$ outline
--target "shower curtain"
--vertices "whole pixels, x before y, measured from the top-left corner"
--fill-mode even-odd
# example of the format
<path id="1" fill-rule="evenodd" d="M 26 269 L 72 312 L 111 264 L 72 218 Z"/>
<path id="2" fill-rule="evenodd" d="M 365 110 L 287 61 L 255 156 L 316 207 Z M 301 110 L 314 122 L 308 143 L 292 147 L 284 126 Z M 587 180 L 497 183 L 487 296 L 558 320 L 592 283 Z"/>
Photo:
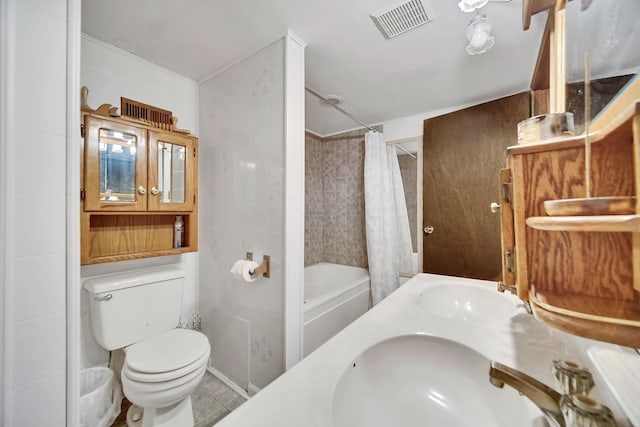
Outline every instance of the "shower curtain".
<path id="1" fill-rule="evenodd" d="M 372 301 L 374 305 L 381 301 L 399 286 L 399 271 L 411 271 L 412 248 L 403 187 L 395 148 L 386 146 L 382 133 L 371 131 L 365 135 L 365 158 L 364 171 L 366 236 L 369 270 L 371 281 Z"/>

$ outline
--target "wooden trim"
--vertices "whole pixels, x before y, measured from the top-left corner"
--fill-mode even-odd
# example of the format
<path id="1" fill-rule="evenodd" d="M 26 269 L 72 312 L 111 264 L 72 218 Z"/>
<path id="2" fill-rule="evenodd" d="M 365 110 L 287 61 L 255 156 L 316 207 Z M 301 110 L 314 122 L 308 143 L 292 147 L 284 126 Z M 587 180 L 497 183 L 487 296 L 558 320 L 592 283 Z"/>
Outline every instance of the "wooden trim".
<path id="1" fill-rule="evenodd" d="M 527 255 L 527 241 L 526 237 L 524 180 L 523 171 L 523 156 L 509 157 L 509 164 L 512 174 L 512 200 L 514 220 L 514 242 L 516 261 L 516 271 L 518 296 L 525 301 L 528 300 L 529 290 Z"/>
<path id="2" fill-rule="evenodd" d="M 178 211 L 183 212 L 193 210 L 194 201 L 194 178 L 197 174 L 196 141 L 192 138 L 172 133 L 149 130 L 149 141 L 148 148 L 149 152 L 148 179 L 148 192 L 147 211 Z M 158 163 L 154 160 L 158 158 L 158 142 L 165 142 L 185 147 L 184 196 L 184 202 L 168 203 L 160 202 L 159 195 L 153 195 L 151 191 L 153 187 L 159 188 Z"/>
<path id="3" fill-rule="evenodd" d="M 549 71 L 550 79 L 549 83 L 550 97 L 549 113 L 557 113 L 566 111 L 566 66 L 565 61 L 566 27 L 566 12 L 562 4 L 562 0 L 558 0 L 555 9 L 549 13 L 550 26 L 549 41 Z"/>
<path id="4" fill-rule="evenodd" d="M 634 184 L 636 200 L 635 210 L 637 215 L 640 215 L 640 116 L 636 115 L 633 119 L 632 129 L 633 135 L 633 150 L 634 172 Z M 633 234 L 632 243 L 633 282 L 634 288 L 638 291 L 640 291 L 640 233 L 637 232 Z"/>
<path id="5" fill-rule="evenodd" d="M 523 0 L 522 18 L 523 30 L 528 30 L 530 26 L 531 16 L 548 9 L 554 7 L 556 0 Z"/>
<path id="6" fill-rule="evenodd" d="M 498 194 L 500 194 L 501 237 L 502 270 L 503 274 L 502 280 L 507 285 L 512 286 L 516 284 L 516 272 L 507 270 L 506 256 L 507 252 L 511 252 L 515 257 L 515 243 L 514 224 L 513 205 L 511 200 L 502 197 L 503 185 L 511 182 L 511 170 L 507 168 L 499 170 L 499 183 Z"/>
<path id="7" fill-rule="evenodd" d="M 140 195 L 137 190 L 139 186 L 147 187 L 147 157 L 146 134 L 144 130 L 115 121 L 96 117 L 88 114 L 85 118 L 84 170 L 84 187 L 85 191 L 84 210 L 89 211 L 100 211 L 106 209 L 120 211 L 146 211 L 147 200 L 146 195 Z M 107 128 L 124 133 L 135 135 L 136 141 L 135 186 L 135 202 L 111 202 L 100 200 L 99 133 L 101 128 Z"/>
<path id="8" fill-rule="evenodd" d="M 548 15 L 544 31 L 542 37 L 541 42 L 531 83 L 531 90 L 536 91 L 549 89 L 550 83 L 549 84 L 550 74 L 550 36 L 553 13 L 548 13 Z"/>
<path id="9" fill-rule="evenodd" d="M 147 121 L 151 123 L 155 123 L 157 125 L 167 125 L 168 130 L 172 123 L 172 112 L 164 109 L 124 97 L 121 97 L 121 114 L 124 116 Z"/>

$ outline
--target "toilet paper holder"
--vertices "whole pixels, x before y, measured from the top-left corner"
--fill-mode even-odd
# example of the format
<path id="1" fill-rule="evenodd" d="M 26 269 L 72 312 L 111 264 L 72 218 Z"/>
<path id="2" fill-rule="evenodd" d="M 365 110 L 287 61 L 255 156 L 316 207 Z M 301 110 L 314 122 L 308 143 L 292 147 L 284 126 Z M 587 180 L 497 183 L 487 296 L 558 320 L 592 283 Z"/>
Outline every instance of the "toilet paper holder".
<path id="1" fill-rule="evenodd" d="M 269 278 L 270 276 L 270 256 L 264 254 L 263 258 L 263 262 L 251 272 L 252 276 L 256 276 L 260 274 L 264 277 Z M 246 252 L 246 260 L 253 261 L 253 252 Z"/>

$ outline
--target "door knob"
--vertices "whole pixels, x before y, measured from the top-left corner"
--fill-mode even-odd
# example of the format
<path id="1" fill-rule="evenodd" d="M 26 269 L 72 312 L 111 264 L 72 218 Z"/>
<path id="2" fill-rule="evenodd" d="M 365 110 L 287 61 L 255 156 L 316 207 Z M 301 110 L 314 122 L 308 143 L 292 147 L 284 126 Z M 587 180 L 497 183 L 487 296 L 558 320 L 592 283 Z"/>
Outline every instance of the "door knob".
<path id="1" fill-rule="evenodd" d="M 145 187 L 141 186 L 139 186 L 138 189 L 139 194 L 143 195 L 146 194 L 146 190 Z"/>
<path id="2" fill-rule="evenodd" d="M 493 213 L 497 213 L 501 206 L 497 203 L 495 202 L 491 202 L 490 207 L 491 212 Z"/>
<path id="3" fill-rule="evenodd" d="M 429 226 L 424 227 L 424 233 L 428 235 L 432 234 L 434 231 L 434 227 L 429 225 Z"/>

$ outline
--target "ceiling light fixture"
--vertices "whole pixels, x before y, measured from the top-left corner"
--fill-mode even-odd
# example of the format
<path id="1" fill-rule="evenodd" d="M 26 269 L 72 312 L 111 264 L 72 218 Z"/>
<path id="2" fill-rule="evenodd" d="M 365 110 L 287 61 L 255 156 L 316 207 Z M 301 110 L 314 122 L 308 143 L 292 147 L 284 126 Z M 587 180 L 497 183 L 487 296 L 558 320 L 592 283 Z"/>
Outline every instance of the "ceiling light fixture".
<path id="1" fill-rule="evenodd" d="M 474 11 L 483 7 L 487 4 L 489 0 L 460 0 L 458 4 L 458 6 L 462 12 L 469 13 Z"/>
<path id="2" fill-rule="evenodd" d="M 491 24 L 485 15 L 477 14 L 471 21 L 467 27 L 466 34 L 469 43 L 466 48 L 467 53 L 470 55 L 476 55 L 481 54 L 492 48 L 495 42 L 494 38 L 491 34 Z"/>

